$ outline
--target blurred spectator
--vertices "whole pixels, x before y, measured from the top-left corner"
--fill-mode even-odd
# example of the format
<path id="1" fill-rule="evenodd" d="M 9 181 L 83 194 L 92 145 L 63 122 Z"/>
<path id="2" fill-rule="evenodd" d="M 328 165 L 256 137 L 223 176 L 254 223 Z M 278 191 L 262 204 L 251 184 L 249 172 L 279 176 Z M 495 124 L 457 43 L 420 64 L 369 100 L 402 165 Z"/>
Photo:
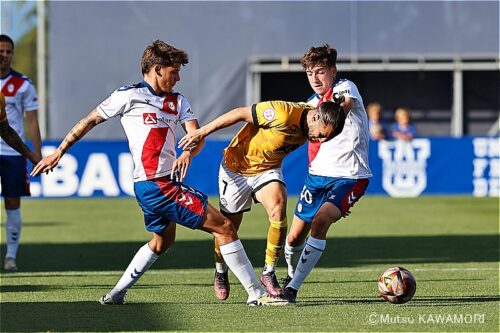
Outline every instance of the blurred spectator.
<path id="1" fill-rule="evenodd" d="M 388 133 L 387 126 L 385 122 L 382 118 L 383 109 L 381 103 L 373 102 L 368 104 L 366 108 L 369 120 L 369 125 L 370 139 L 375 141 L 388 139 Z"/>
<path id="2" fill-rule="evenodd" d="M 416 134 L 416 130 L 415 126 L 411 122 L 411 113 L 409 108 L 401 107 L 395 110 L 395 123 L 393 124 L 391 129 L 392 133 L 391 133 L 393 138 L 408 141 L 412 139 Z"/>

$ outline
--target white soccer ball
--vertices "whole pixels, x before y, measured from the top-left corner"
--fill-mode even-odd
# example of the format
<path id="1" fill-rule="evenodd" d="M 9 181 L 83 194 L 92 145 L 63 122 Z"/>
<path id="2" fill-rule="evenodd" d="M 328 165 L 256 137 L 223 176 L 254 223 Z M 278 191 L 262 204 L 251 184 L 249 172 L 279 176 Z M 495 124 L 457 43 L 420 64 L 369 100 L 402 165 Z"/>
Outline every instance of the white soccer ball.
<path id="1" fill-rule="evenodd" d="M 410 271 L 402 267 L 393 267 L 386 270 L 380 277 L 378 281 L 378 286 L 380 294 L 384 299 L 392 303 L 399 304 L 405 303 L 412 299 L 416 290 L 416 280 Z"/>

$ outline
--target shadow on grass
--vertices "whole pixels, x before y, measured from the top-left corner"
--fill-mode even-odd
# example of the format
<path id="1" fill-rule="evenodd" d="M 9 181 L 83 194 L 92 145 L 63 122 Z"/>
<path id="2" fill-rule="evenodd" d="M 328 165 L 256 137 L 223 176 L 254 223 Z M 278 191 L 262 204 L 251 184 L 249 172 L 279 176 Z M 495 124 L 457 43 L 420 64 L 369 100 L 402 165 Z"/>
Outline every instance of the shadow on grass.
<path id="1" fill-rule="evenodd" d="M 142 331 L 162 331 L 187 329 L 177 319 L 176 304 L 167 304 L 163 303 L 149 304 L 138 303 L 121 306 L 103 306 L 96 302 L 36 302 L 26 303 L 2 303 L 1 309 L 0 330 L 4 332 L 39 332 L 62 331 L 71 332 Z M 21 314 L 25 320 L 19 320 Z"/>
<path id="2" fill-rule="evenodd" d="M 472 303 L 479 303 L 500 302 L 500 296 L 478 296 L 450 297 L 446 296 L 418 297 L 416 297 L 406 304 L 398 304 L 394 306 L 417 306 L 421 307 L 448 306 L 460 306 L 469 305 Z M 306 297 L 302 298 L 298 297 L 296 306 L 302 307 L 327 305 L 325 306 L 336 305 L 369 304 L 376 303 L 384 304 L 383 303 L 390 304 L 381 297 L 353 297 L 348 299 L 339 297 L 335 298 L 328 298 Z"/>
<path id="3" fill-rule="evenodd" d="M 107 284 L 90 284 L 66 285 L 62 284 L 52 285 L 38 285 L 34 284 L 8 285 L 0 285 L 0 293 L 17 292 L 29 292 L 33 293 L 37 292 L 58 291 L 64 290 L 101 289 L 106 290 L 111 287 L 108 282 Z M 133 289 L 146 289 L 163 288 L 167 286 L 196 287 L 212 287 L 214 283 L 177 283 L 167 282 L 163 284 L 150 284 L 144 285 L 138 284 L 134 285 Z M 21 277 L 20 275 L 16 275 L 17 277 Z M 30 277 L 34 277 L 31 274 Z"/>
<path id="4" fill-rule="evenodd" d="M 316 280 L 308 279 L 303 283 L 313 284 L 317 283 L 318 284 L 339 284 L 346 283 L 344 284 L 359 283 L 372 283 L 374 282 L 373 278 L 372 280 L 341 280 L 337 279 L 334 277 L 332 277 L 331 280 Z M 462 281 L 483 281 L 487 279 L 477 278 L 464 278 L 460 277 L 462 278 L 452 279 L 420 279 L 420 278 L 416 281 L 421 282 L 433 282 L 431 283 L 439 282 Z"/>
<path id="5" fill-rule="evenodd" d="M 481 262 L 499 262 L 499 237 L 495 235 L 457 235 L 451 236 L 377 237 L 329 238 L 327 244 L 327 248 L 316 267 L 352 267 L 370 264 L 383 263 L 389 265 L 400 265 L 422 263 Z M 145 243 L 139 242 L 110 242 L 108 243 L 79 243 L 21 244 L 18 255 L 18 265 L 21 272 L 93 271 L 124 270 L 135 253 Z M 169 253 L 161 258 L 155 263 L 154 268 L 159 269 L 213 268 L 213 243 L 207 239 L 198 241 L 177 241 Z M 265 240 L 245 239 L 243 241 L 246 251 L 255 267 L 264 262 Z M 2 278 L 7 278 L 9 274 L 2 274 Z M 5 246 L 1 251 L 5 253 Z M 280 264 L 284 265 L 283 258 Z"/>

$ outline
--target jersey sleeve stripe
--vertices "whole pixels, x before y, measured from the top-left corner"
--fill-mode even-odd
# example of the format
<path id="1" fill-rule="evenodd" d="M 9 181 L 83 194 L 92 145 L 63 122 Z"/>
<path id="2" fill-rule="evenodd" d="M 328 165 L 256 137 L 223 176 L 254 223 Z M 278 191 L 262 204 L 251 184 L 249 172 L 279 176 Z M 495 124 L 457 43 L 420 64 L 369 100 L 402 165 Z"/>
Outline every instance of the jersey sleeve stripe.
<path id="1" fill-rule="evenodd" d="M 257 106 L 258 105 L 254 104 L 253 103 L 251 111 L 252 113 L 253 122 L 255 125 L 259 125 L 259 122 L 257 114 Z"/>

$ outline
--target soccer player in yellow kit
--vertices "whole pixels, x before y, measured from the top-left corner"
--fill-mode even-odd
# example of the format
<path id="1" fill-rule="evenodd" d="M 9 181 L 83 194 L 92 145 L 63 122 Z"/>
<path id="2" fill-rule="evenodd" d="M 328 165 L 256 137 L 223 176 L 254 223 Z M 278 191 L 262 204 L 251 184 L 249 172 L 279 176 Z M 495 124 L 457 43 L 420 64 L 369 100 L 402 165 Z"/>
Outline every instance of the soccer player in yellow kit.
<path id="1" fill-rule="evenodd" d="M 190 150 L 205 137 L 211 133 L 241 121 L 246 122 L 224 151 L 219 171 L 219 183 L 220 211 L 231 220 L 238 230 L 244 213 L 251 209 L 252 199 L 262 204 L 267 212 L 270 223 L 267 238 L 267 244 L 264 269 L 260 279 L 270 295 L 280 296 L 282 291 L 275 274 L 275 267 L 283 248 L 286 237 L 287 225 L 286 209 L 287 201 L 286 189 L 282 172 L 282 162 L 285 156 L 309 140 L 323 142 L 335 137 L 342 131 L 346 115 L 341 108 L 339 100 L 321 104 L 317 109 L 308 104 L 279 101 L 268 101 L 234 109 L 223 115 L 197 130 L 186 135 L 179 142 L 179 147 Z M 216 241 L 215 247 L 216 271 L 214 281 L 214 290 L 218 299 L 223 300 L 228 299 L 230 288 L 226 265 L 223 260 Z"/>

